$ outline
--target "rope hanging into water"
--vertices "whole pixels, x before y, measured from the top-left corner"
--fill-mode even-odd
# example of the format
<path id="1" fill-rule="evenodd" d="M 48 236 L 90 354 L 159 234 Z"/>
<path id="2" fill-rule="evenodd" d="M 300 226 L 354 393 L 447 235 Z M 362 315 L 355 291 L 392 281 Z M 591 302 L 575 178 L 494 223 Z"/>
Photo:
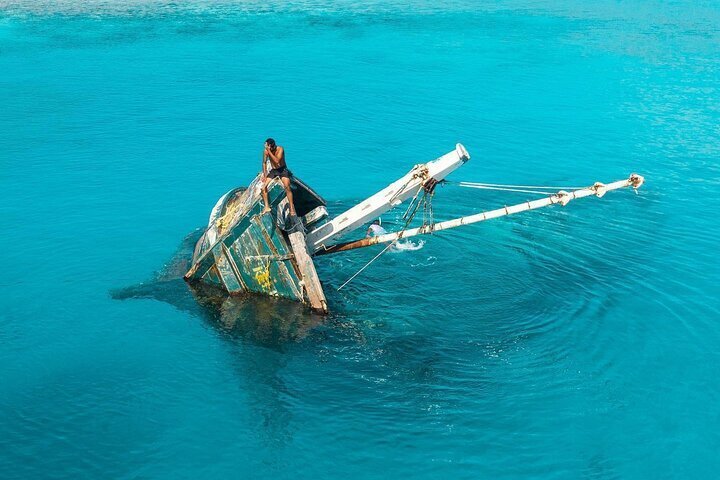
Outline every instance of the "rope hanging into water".
<path id="1" fill-rule="evenodd" d="M 385 248 L 369 261 L 353 275 L 340 286 L 337 289 L 338 291 L 342 289 L 361 273 L 396 243 L 401 239 L 403 234 L 413 219 L 421 204 L 426 205 L 428 201 L 426 198 L 429 192 L 424 188 L 420 188 L 411 202 L 410 206 L 415 205 L 413 209 L 399 233 L 398 237 L 388 244 Z M 424 193 L 420 201 L 416 202 L 415 201 L 421 189 Z M 408 210 L 403 217 L 404 218 L 408 215 L 409 209 Z M 430 193 L 432 199 L 433 193 Z"/>
<path id="2" fill-rule="evenodd" d="M 412 199 L 402 218 L 407 219 L 405 224 L 399 232 L 398 236 L 381 251 L 341 285 L 337 288 L 338 292 L 354 279 L 402 238 L 403 234 L 407 229 L 421 205 L 423 206 L 423 226 L 428 225 L 432 228 L 434 224 L 434 217 L 432 205 L 432 199 L 434 195 L 434 186 L 439 182 L 435 182 L 430 188 L 424 187 L 419 190 Z M 461 187 L 511 192 L 536 194 L 545 196 L 554 194 L 559 190 L 576 190 L 584 187 L 518 185 L 469 182 L 450 182 L 444 181 L 441 183 L 453 184 Z M 417 177 L 417 172 L 403 187 L 398 190 L 393 199 L 401 193 L 412 179 Z M 419 191 L 423 191 L 423 196 L 418 200 Z"/>
<path id="3" fill-rule="evenodd" d="M 376 260 L 397 242 L 397 239 L 390 243 L 380 252 L 372 259 L 368 262 L 352 276 L 339 287 L 336 289 L 339 291 L 354 279 L 372 263 Z"/>

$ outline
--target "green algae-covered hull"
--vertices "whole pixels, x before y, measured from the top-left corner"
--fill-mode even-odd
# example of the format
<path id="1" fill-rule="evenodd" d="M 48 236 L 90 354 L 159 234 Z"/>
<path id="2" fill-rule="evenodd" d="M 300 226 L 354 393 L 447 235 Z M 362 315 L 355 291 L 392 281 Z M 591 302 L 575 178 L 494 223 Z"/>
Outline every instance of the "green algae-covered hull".
<path id="1" fill-rule="evenodd" d="M 230 191 L 218 201 L 211 215 L 208 227 L 195 248 L 191 269 L 185 275 L 186 280 L 202 282 L 220 287 L 231 293 L 254 293 L 282 297 L 306 303 L 316 310 L 327 311 L 324 294 L 311 259 L 307 252 L 304 237 L 305 227 L 323 222 L 327 216 L 324 200 L 297 178 L 292 178 L 292 190 L 298 217 L 290 217 L 284 189 L 278 179 L 268 184 L 268 195 L 272 212 L 262 215 L 264 205 L 261 192 L 262 180 L 259 175 L 247 189 L 239 188 Z"/>
<path id="2" fill-rule="evenodd" d="M 268 194 L 272 209 L 271 214 L 262 214 L 262 176 L 258 176 L 247 189 L 236 189 L 229 192 L 218 201 L 211 214 L 208 227 L 195 249 L 192 267 L 184 277 L 189 280 L 201 281 L 221 287 L 230 292 L 250 292 L 283 297 L 309 304 L 313 309 L 327 311 L 325 297 L 312 260 L 312 256 L 370 246 L 379 242 L 394 242 L 406 235 L 428 234 L 442 227 L 443 222 L 375 237 L 340 243 L 335 243 L 345 235 L 407 200 L 417 208 L 422 200 L 415 201 L 421 193 L 432 197 L 435 186 L 449 174 L 469 160 L 469 154 L 461 144 L 456 144 L 455 149 L 427 163 L 417 164 L 403 176 L 376 193 L 328 221 L 324 201 L 304 183 L 295 177 L 291 179 L 294 203 L 298 217 L 290 218 L 284 189 L 278 178 L 269 183 Z"/>

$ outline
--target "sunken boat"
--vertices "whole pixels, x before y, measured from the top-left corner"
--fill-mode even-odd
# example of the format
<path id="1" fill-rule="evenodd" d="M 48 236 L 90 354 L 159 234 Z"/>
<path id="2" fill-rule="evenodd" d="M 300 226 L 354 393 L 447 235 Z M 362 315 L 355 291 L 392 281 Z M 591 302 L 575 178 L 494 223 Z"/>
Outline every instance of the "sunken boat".
<path id="1" fill-rule="evenodd" d="M 402 238 L 431 233 L 556 204 L 565 205 L 572 200 L 590 196 L 601 197 L 608 191 L 630 186 L 636 189 L 643 183 L 643 176 L 632 174 L 627 179 L 607 184 L 597 182 L 588 187 L 552 192 L 538 189 L 555 187 L 533 187 L 533 192 L 543 194 L 541 198 L 516 205 L 440 222 L 425 219 L 420 227 L 408 228 L 420 205 L 427 205 L 438 183 L 469 160 L 470 156 L 462 144 L 457 144 L 453 150 L 430 162 L 414 165 L 409 172 L 378 192 L 333 218 L 329 218 L 325 200 L 295 175 L 291 177 L 291 187 L 297 216 L 291 216 L 288 201 L 280 179 L 272 179 L 267 186 L 270 213 L 263 214 L 263 178 L 261 173 L 247 186 L 234 189 L 221 196 L 211 212 L 207 227 L 195 246 L 190 268 L 184 276 L 187 282 L 200 282 L 218 287 L 232 294 L 251 293 L 287 298 L 307 305 L 313 310 L 326 313 L 328 309 L 326 297 L 314 264 L 314 257 L 380 244 L 387 244 L 387 248 Z M 368 238 L 341 242 L 342 238 L 410 199 L 404 218 L 408 220 L 402 230 Z M 523 191 L 517 186 L 460 182 L 463 187 Z"/>

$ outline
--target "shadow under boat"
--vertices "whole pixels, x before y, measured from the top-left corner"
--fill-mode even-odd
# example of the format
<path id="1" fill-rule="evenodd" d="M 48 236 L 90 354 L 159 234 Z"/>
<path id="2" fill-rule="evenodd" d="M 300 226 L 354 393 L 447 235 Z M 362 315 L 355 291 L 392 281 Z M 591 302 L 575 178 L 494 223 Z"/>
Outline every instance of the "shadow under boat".
<path id="1" fill-rule="evenodd" d="M 136 299 L 149 299 L 158 300 L 169 304 L 180 310 L 202 318 L 214 327 L 231 336 L 242 337 L 262 346 L 273 348 L 277 348 L 286 343 L 299 341 L 305 338 L 313 328 L 327 319 L 322 315 L 312 312 L 302 304 L 287 299 L 248 293 L 238 294 L 230 294 L 225 290 L 199 282 L 187 282 L 182 278 L 191 263 L 194 247 L 204 231 L 199 229 L 186 236 L 169 262 L 149 280 L 136 285 L 110 291 L 110 297 L 117 300 Z"/>

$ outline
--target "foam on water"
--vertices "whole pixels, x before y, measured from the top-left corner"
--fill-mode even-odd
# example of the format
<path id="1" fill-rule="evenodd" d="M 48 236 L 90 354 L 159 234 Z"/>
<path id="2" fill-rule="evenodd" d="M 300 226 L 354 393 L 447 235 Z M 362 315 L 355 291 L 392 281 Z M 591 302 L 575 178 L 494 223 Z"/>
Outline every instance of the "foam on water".
<path id="1" fill-rule="evenodd" d="M 394 253 L 406 252 L 410 252 L 415 251 L 422 249 L 425 243 L 422 239 L 415 242 L 411 240 L 405 240 L 403 241 L 399 241 L 395 243 L 393 247 Z"/>

